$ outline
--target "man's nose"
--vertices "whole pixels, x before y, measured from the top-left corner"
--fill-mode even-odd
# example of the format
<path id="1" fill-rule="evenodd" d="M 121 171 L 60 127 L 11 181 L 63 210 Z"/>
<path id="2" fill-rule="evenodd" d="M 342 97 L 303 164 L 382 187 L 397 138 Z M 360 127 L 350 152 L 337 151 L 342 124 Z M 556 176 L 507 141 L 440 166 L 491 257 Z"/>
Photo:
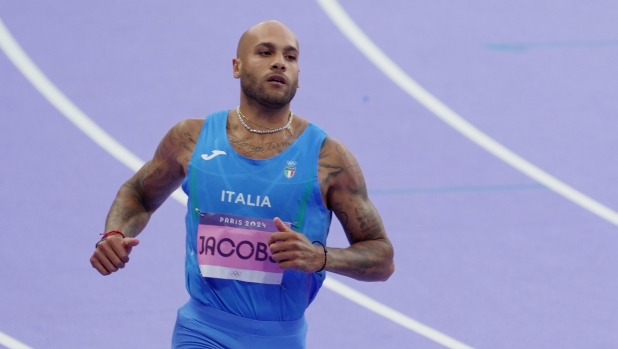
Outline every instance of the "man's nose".
<path id="1" fill-rule="evenodd" d="M 286 66 L 285 61 L 282 55 L 275 55 L 275 59 L 272 64 L 271 67 L 271 69 L 284 71 L 286 70 Z"/>

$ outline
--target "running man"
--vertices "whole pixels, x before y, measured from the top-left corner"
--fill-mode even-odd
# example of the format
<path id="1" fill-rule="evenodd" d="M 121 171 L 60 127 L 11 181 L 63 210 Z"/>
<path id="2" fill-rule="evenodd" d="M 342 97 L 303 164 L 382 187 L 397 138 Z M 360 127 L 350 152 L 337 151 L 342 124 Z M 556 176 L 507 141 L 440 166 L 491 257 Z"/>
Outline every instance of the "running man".
<path id="1" fill-rule="evenodd" d="M 179 122 L 164 137 L 151 160 L 121 187 L 107 217 L 104 235 L 90 260 L 93 267 L 104 276 L 125 268 L 131 251 L 138 243 L 136 237 L 145 227 L 154 211 L 181 185 L 188 198 L 186 221 L 186 286 L 191 299 L 179 310 L 172 340 L 172 348 L 304 348 L 307 328 L 303 314 L 322 285 L 327 271 L 366 281 L 386 281 L 394 271 L 393 250 L 378 212 L 369 199 L 363 175 L 356 159 L 343 144 L 329 137 L 318 127 L 293 113 L 289 106 L 298 88 L 299 64 L 299 44 L 294 34 L 278 21 L 267 21 L 254 26 L 242 35 L 233 64 L 233 76 L 241 81 L 240 107 L 211 114 L 204 119 L 189 119 Z M 340 222 L 350 243 L 348 248 L 329 248 L 325 246 L 333 212 Z"/>

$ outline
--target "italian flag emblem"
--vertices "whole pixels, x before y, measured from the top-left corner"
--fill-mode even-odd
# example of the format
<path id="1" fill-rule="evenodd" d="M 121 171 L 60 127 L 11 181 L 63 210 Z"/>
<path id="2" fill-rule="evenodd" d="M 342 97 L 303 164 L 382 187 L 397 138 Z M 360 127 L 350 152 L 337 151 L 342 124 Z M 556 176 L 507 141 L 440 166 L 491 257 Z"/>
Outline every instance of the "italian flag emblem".
<path id="1" fill-rule="evenodd" d="M 287 161 L 287 165 L 285 168 L 284 173 L 285 177 L 289 179 L 293 177 L 295 173 L 296 169 L 296 164 L 298 164 L 294 161 Z"/>

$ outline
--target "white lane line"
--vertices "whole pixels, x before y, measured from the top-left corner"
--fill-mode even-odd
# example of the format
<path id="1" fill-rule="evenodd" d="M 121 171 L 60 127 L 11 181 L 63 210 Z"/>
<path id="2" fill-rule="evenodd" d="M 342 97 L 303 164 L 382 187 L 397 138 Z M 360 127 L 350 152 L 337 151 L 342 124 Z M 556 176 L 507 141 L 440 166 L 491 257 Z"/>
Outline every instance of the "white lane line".
<path id="1" fill-rule="evenodd" d="M 0 19 L 0 46 L 7 56 L 18 69 L 45 98 L 79 129 L 89 137 L 97 144 L 126 166 L 135 172 L 143 166 L 144 162 L 111 136 L 93 121 L 64 95 L 43 73 L 32 61 L 21 48 Z M 186 204 L 187 200 L 186 194 L 182 190 L 178 189 L 172 195 L 172 197 L 182 203 Z"/>
<path id="2" fill-rule="evenodd" d="M 115 158 L 135 172 L 145 163 L 109 135 L 80 110 L 56 87 L 47 78 L 29 58 L 14 39 L 0 18 L 0 47 L 14 64 L 28 79 L 46 99 L 81 130 Z M 354 302 L 394 322 L 419 333 L 439 343 L 448 343 L 447 347 L 454 349 L 474 349 L 416 321 L 332 278 L 327 278 L 324 284 L 325 287 Z M 179 202 L 186 205 L 187 197 L 179 188 L 172 196 Z M 20 347 L 9 347 L 9 349 L 25 349 Z"/>
<path id="3" fill-rule="evenodd" d="M 448 348 L 455 349 L 475 349 L 447 335 L 419 322 L 400 312 L 374 300 L 337 280 L 332 277 L 328 277 L 324 282 L 324 286 L 357 304 L 386 318 L 402 326 L 442 345 Z"/>
<path id="4" fill-rule="evenodd" d="M 0 332 L 0 345 L 1 345 L 9 349 L 34 349 L 30 347 L 9 336 L 2 332 Z"/>
<path id="5" fill-rule="evenodd" d="M 494 140 L 471 124 L 427 91 L 409 76 L 376 45 L 370 39 L 356 24 L 336 0 L 316 0 L 329 17 L 348 39 L 381 71 L 403 90 L 438 117 L 469 139 L 508 164 L 576 204 L 608 221 L 614 225 L 618 225 L 618 213 L 577 190 L 534 165 Z"/>

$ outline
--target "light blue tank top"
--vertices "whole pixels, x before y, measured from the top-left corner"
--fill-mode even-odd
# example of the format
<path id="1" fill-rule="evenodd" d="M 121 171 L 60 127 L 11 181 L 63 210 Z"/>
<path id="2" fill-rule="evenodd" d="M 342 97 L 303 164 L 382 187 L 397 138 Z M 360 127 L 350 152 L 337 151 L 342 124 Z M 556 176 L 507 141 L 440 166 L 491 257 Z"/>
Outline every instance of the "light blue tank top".
<path id="1" fill-rule="evenodd" d="M 326 135 L 319 127 L 310 124 L 296 140 L 283 152 L 269 159 L 258 160 L 246 158 L 235 151 L 229 142 L 226 129 L 228 110 L 210 114 L 205 120 L 183 182 L 182 187 L 188 198 L 188 211 L 186 217 L 186 287 L 191 297 L 205 305 L 243 317 L 257 320 L 280 321 L 296 320 L 302 317 L 305 310 L 315 297 L 325 278 L 325 272 L 309 274 L 291 270 L 285 270 L 280 284 L 269 284 L 202 276 L 197 255 L 204 250 L 203 241 L 198 241 L 198 227 L 206 214 L 224 217 L 242 217 L 234 222 L 252 218 L 270 223 L 274 216 L 291 223 L 294 231 L 301 232 L 311 241 L 319 241 L 325 244 L 331 221 L 331 212 L 324 206 L 318 181 L 318 155 Z M 224 249 L 231 251 L 229 243 Z M 217 251 L 213 244 L 212 253 Z"/>

